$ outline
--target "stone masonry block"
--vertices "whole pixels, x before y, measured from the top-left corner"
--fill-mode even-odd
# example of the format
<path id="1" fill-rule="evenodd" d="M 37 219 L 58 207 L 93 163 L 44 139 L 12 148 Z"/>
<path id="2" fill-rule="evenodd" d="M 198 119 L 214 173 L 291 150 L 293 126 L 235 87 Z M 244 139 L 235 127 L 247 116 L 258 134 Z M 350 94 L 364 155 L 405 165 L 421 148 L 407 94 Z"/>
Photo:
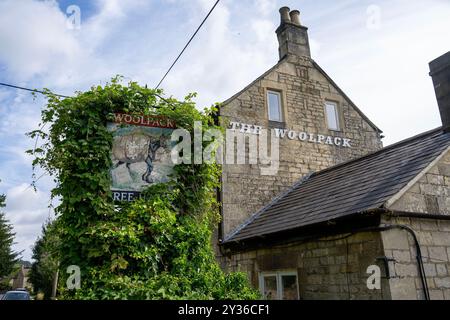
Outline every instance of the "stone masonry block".
<path id="1" fill-rule="evenodd" d="M 430 295 L 430 299 L 433 300 L 444 300 L 443 291 L 439 290 L 431 290 L 429 291 Z"/>
<path id="2" fill-rule="evenodd" d="M 416 265 L 414 264 L 406 264 L 396 263 L 395 266 L 395 272 L 396 276 L 405 277 L 414 277 L 418 276 L 418 269 Z"/>
<path id="3" fill-rule="evenodd" d="M 448 261 L 446 250 L 446 248 L 444 247 L 428 247 L 429 254 L 429 258 L 438 262 L 444 262 Z"/>
<path id="4" fill-rule="evenodd" d="M 433 263 L 424 263 L 424 271 L 426 276 L 429 277 L 433 277 L 437 275 L 436 269 L 436 265 Z"/>
<path id="5" fill-rule="evenodd" d="M 445 289 L 444 291 L 443 289 L 444 299 L 446 300 L 450 300 L 450 289 Z"/>
<path id="6" fill-rule="evenodd" d="M 444 176 L 440 175 L 431 174 L 427 174 L 427 180 L 429 184 L 440 185 L 444 185 Z"/>
<path id="7" fill-rule="evenodd" d="M 391 296 L 393 300 L 414 300 L 417 298 L 414 278 L 402 278 L 404 279 L 397 278 L 393 278 L 389 280 L 389 282 L 391 290 Z"/>
<path id="8" fill-rule="evenodd" d="M 399 262 L 411 262 L 411 255 L 409 250 L 393 250 L 393 251 L 392 255 L 395 260 Z"/>
<path id="9" fill-rule="evenodd" d="M 383 232 L 382 234 L 383 244 L 385 249 L 394 249 L 409 250 L 409 246 L 407 233 L 401 230 L 393 229 L 392 230 L 388 230 Z"/>
<path id="10" fill-rule="evenodd" d="M 432 232 L 432 235 L 433 245 L 442 246 L 450 246 L 450 233 L 446 232 Z"/>
<path id="11" fill-rule="evenodd" d="M 438 169 L 439 173 L 443 175 L 444 176 L 450 177 L 450 164 L 445 163 L 441 163 L 439 164 L 438 165 Z"/>
<path id="12" fill-rule="evenodd" d="M 450 277 L 447 277 L 443 278 L 435 278 L 435 282 L 437 287 L 439 288 L 443 288 L 450 289 Z"/>
<path id="13" fill-rule="evenodd" d="M 437 276 L 443 277 L 441 276 L 446 276 L 448 275 L 447 270 L 447 268 L 445 264 L 436 264 Z"/>

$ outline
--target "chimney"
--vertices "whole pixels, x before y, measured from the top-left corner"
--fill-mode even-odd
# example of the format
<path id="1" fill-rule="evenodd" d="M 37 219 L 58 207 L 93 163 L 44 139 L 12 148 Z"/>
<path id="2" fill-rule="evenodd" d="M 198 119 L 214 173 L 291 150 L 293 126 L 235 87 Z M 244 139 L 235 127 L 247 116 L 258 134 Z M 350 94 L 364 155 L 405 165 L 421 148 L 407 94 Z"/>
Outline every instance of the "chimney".
<path id="1" fill-rule="evenodd" d="M 443 129 L 445 133 L 450 132 L 450 52 L 447 53 L 429 63 L 430 71 L 430 75 L 432 78 L 441 118 Z"/>
<path id="2" fill-rule="evenodd" d="M 283 7 L 279 10 L 281 18 L 281 22 L 276 31 L 279 43 L 279 52 L 280 60 L 288 56 L 307 57 L 311 57 L 308 36 L 307 32 L 308 28 L 300 24 L 300 12 L 297 10 L 291 10 L 287 7 Z"/>

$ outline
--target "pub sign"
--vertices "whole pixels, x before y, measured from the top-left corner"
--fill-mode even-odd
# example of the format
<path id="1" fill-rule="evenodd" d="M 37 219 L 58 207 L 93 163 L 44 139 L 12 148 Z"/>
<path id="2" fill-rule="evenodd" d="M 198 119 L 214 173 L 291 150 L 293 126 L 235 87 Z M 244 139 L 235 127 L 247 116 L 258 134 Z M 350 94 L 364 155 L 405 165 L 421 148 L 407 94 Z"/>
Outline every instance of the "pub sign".
<path id="1" fill-rule="evenodd" d="M 131 201 L 138 197 L 143 189 L 153 184 L 167 182 L 174 166 L 171 159 L 171 135 L 175 127 L 175 123 L 169 119 L 161 116 L 153 115 L 149 116 L 114 113 L 114 122 L 108 123 L 107 128 L 113 135 L 113 145 L 111 155 L 112 163 L 111 174 L 112 182 L 111 187 L 114 201 Z"/>

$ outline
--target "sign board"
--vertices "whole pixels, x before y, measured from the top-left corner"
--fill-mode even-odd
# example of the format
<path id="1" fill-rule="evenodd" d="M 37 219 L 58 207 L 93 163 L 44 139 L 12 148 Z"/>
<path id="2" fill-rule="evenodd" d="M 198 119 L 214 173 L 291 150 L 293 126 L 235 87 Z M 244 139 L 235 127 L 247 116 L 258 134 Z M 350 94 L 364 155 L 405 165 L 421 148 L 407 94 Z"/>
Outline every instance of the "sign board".
<path id="1" fill-rule="evenodd" d="M 175 127 L 175 123 L 169 119 L 161 116 L 155 116 L 133 115 L 117 113 L 116 112 L 114 122 L 108 123 L 107 128 L 113 135 L 113 145 L 111 154 L 112 164 L 111 172 L 112 182 L 111 189 L 113 193 L 113 197 L 114 201 L 131 201 L 138 197 L 143 189 L 153 184 L 167 182 L 169 179 L 168 175 L 172 172 L 173 166 L 171 158 L 171 135 Z"/>

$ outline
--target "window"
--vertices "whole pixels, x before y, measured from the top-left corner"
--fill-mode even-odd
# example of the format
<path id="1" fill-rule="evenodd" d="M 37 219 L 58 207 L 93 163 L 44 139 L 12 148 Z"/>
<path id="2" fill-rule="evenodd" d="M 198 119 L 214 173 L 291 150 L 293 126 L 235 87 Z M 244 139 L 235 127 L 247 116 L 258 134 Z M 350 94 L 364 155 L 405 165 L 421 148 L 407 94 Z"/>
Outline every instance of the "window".
<path id="1" fill-rule="evenodd" d="M 270 300 L 274 300 L 278 298 L 278 292 L 277 287 L 278 289 L 277 282 L 277 276 L 275 275 L 268 275 L 263 277 L 263 288 L 262 293 L 265 299 Z"/>
<path id="2" fill-rule="evenodd" d="M 273 91 L 268 91 L 267 94 L 268 112 L 269 116 L 269 120 L 272 121 L 282 122 L 281 98 L 281 96 L 279 92 Z"/>
<path id="3" fill-rule="evenodd" d="M 326 102 L 325 105 L 326 116 L 328 127 L 331 130 L 339 131 L 340 130 L 339 121 L 339 116 L 338 111 L 337 104 L 332 102 Z"/>
<path id="4" fill-rule="evenodd" d="M 260 290 L 264 298 L 268 300 L 298 300 L 299 298 L 298 288 L 297 281 L 297 274 L 294 270 L 294 272 L 285 272 L 263 273 L 260 274 Z"/>

